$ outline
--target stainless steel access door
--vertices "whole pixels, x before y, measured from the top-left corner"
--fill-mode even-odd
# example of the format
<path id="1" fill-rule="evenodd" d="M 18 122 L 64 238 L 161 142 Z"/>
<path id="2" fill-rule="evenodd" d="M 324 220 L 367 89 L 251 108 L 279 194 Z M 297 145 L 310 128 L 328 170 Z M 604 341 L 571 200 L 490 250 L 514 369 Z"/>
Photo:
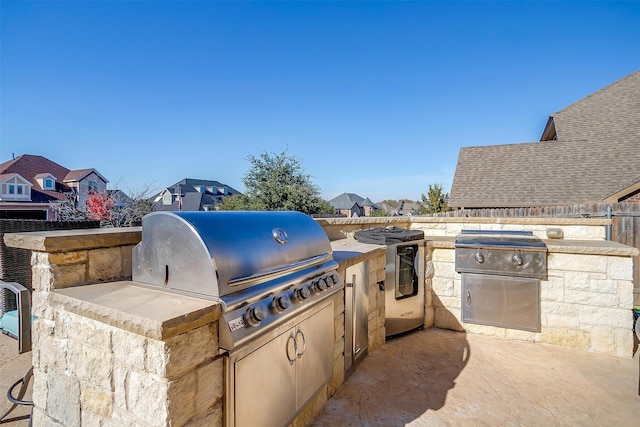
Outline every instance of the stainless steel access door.
<path id="1" fill-rule="evenodd" d="M 512 276 L 503 276 L 483 274 L 462 273 L 462 322 L 481 324 L 516 329 L 538 332 L 540 331 L 540 283 L 538 279 Z"/>
<path id="2" fill-rule="evenodd" d="M 346 269 L 345 288 L 345 371 L 347 375 L 351 373 L 360 359 L 366 355 L 368 347 L 368 313 L 369 309 L 368 294 L 369 265 L 368 261 L 364 261 Z"/>
<path id="3" fill-rule="evenodd" d="M 420 327 L 424 324 L 425 312 L 425 296 L 424 292 L 425 282 L 424 276 L 425 272 L 425 240 L 414 240 L 388 246 L 386 255 L 385 302 L 385 335 L 390 336 L 409 331 Z"/>
<path id="4" fill-rule="evenodd" d="M 333 374 L 334 336 L 334 305 L 332 301 L 327 301 L 311 309 L 304 315 L 286 322 L 271 333 L 264 335 L 232 352 L 226 361 L 225 425 L 229 427 L 281 427 L 287 425 L 313 396 L 330 380 Z"/>

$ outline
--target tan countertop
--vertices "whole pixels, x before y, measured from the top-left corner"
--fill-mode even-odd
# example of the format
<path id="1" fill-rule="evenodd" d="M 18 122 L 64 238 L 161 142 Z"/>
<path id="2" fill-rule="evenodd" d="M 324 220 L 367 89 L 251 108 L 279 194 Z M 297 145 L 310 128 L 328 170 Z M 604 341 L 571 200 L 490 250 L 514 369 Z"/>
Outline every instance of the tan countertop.
<path id="1" fill-rule="evenodd" d="M 162 340 L 217 320 L 221 313 L 221 305 L 217 302 L 163 291 L 135 285 L 135 282 L 121 281 L 60 289 L 50 293 L 51 306 L 60 306 L 68 311 L 150 338 Z"/>
<path id="2" fill-rule="evenodd" d="M 381 245 L 367 244 L 359 242 L 351 238 L 346 239 L 336 240 L 331 242 L 334 260 L 338 262 L 341 268 L 349 267 L 377 255 L 386 254 L 386 247 Z"/>
<path id="3" fill-rule="evenodd" d="M 599 240 L 550 239 L 543 239 L 549 253 L 570 253 L 575 254 L 598 255 L 621 256 L 626 257 L 640 255 L 640 251 L 636 248 L 611 241 Z M 454 249 L 455 236 L 450 236 L 445 237 L 437 236 L 426 236 L 427 246 L 439 249 Z"/>

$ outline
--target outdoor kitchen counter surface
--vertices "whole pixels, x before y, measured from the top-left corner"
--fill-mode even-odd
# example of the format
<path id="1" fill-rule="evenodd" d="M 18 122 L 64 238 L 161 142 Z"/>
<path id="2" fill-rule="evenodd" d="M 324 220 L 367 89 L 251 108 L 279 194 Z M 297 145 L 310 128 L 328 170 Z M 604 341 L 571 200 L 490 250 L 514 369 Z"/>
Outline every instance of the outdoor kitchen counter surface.
<path id="1" fill-rule="evenodd" d="M 87 285 L 56 290 L 50 294 L 52 306 L 63 306 L 68 311 L 91 318 L 116 327 L 150 338 L 162 340 L 217 320 L 221 313 L 221 305 L 217 302 L 138 286 L 129 281 L 115 282 Z"/>
<path id="2" fill-rule="evenodd" d="M 549 253 L 566 253 L 590 255 L 631 256 L 636 256 L 640 255 L 640 251 L 636 248 L 611 241 L 599 240 L 552 239 L 543 239 Z M 428 247 L 439 249 L 455 249 L 455 236 L 446 237 L 438 236 L 424 236 Z"/>
<path id="3" fill-rule="evenodd" d="M 375 255 L 384 255 L 386 251 L 385 247 L 380 245 L 362 243 L 352 238 L 343 239 L 332 241 L 331 244 L 333 251 L 333 259 L 339 263 L 341 268 L 346 268 L 370 258 Z"/>

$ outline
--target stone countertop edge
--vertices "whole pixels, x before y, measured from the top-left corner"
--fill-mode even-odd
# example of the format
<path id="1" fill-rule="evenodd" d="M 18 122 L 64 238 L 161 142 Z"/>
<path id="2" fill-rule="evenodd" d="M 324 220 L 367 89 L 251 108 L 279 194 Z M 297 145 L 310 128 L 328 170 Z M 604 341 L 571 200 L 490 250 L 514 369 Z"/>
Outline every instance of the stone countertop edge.
<path id="1" fill-rule="evenodd" d="M 565 239 L 543 239 L 549 253 L 563 253 L 593 255 L 602 255 L 627 257 L 640 255 L 640 251 L 636 248 L 615 242 L 602 240 L 587 240 Z M 441 237 L 437 236 L 426 236 L 427 247 L 438 249 L 455 249 L 455 236 L 445 236 Z"/>
<path id="2" fill-rule="evenodd" d="M 115 327 L 153 339 L 163 340 L 215 321 L 221 317 L 221 305 L 215 301 L 167 292 L 136 285 L 129 281 L 119 281 L 66 288 L 53 291 L 49 296 L 51 306 L 61 307 L 70 312 L 90 318 Z"/>
<path id="3" fill-rule="evenodd" d="M 374 256 L 386 253 L 386 247 L 381 245 L 361 243 L 351 238 L 344 239 L 336 240 L 331 242 L 334 260 L 338 262 L 341 268 L 346 268 L 368 259 Z"/>
<path id="4" fill-rule="evenodd" d="M 135 245 L 141 241 L 142 230 L 141 227 L 123 227 L 119 228 L 104 228 L 73 230 L 62 230 L 16 233 L 5 233 L 4 238 L 5 244 L 9 247 L 13 247 L 31 250 L 41 252 L 64 252 L 129 245 Z"/>

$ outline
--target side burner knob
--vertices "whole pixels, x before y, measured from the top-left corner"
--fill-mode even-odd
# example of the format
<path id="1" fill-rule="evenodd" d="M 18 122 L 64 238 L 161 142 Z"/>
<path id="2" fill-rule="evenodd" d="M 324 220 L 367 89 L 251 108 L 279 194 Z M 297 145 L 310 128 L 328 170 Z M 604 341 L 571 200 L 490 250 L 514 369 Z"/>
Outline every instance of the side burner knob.
<path id="1" fill-rule="evenodd" d="M 295 289 L 293 295 L 297 302 L 302 302 L 308 298 L 309 298 L 310 294 L 309 288 L 305 287 L 302 287 Z"/>
<path id="2" fill-rule="evenodd" d="M 257 326 L 261 321 L 265 319 L 267 314 L 265 309 L 261 307 L 250 307 L 245 311 L 244 319 L 245 323 L 249 326 Z"/>
<path id="3" fill-rule="evenodd" d="M 485 260 L 483 255 L 482 254 L 478 252 L 479 253 L 476 253 L 474 257 L 475 261 L 479 264 L 483 264 Z"/>
<path id="4" fill-rule="evenodd" d="M 285 295 L 281 295 L 283 296 L 275 297 L 272 302 L 272 307 L 275 311 L 279 313 L 284 311 L 291 306 L 291 302 L 289 298 Z"/>
<path id="5" fill-rule="evenodd" d="M 515 265 L 522 266 L 523 264 L 523 259 L 521 255 L 516 253 L 517 254 L 513 255 L 512 260 Z"/>

